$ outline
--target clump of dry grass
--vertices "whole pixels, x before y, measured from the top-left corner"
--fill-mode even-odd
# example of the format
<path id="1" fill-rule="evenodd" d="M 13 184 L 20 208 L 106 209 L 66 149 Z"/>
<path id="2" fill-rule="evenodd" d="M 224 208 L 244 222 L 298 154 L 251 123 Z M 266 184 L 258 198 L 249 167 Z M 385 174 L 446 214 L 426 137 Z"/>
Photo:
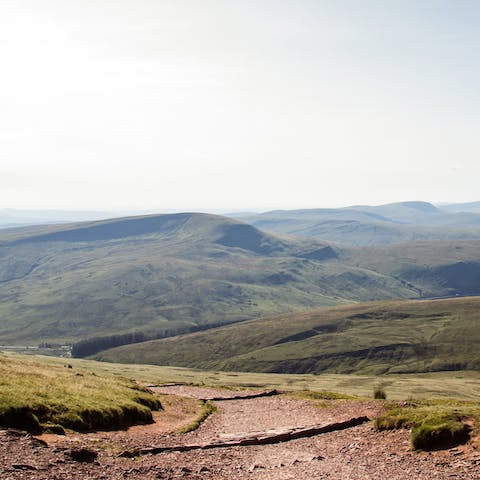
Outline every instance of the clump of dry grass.
<path id="1" fill-rule="evenodd" d="M 378 399 L 385 400 L 387 397 L 385 389 L 381 385 L 377 385 L 374 387 L 374 391 L 373 393 L 374 399 Z"/>

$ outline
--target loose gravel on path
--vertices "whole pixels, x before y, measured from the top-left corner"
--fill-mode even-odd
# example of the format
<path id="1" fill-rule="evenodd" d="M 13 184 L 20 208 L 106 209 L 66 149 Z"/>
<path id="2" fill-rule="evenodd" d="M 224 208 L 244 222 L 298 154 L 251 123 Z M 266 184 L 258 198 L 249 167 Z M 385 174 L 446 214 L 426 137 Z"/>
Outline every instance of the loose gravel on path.
<path id="1" fill-rule="evenodd" d="M 144 479 L 204 479 L 208 480 L 257 479 L 268 480 L 309 479 L 350 480 L 378 479 L 419 480 L 441 479 L 480 479 L 480 454 L 470 445 L 447 451 L 428 453 L 415 453 L 410 451 L 408 430 L 375 433 L 370 423 L 344 430 L 272 445 L 248 446 L 147 455 L 132 459 L 118 457 L 118 453 L 124 449 L 209 441 L 233 434 L 249 433 L 273 429 L 306 426 L 342 421 L 348 418 L 366 415 L 372 418 L 382 409 L 382 403 L 375 401 L 325 401 L 320 409 L 307 401 L 280 395 L 271 397 L 222 401 L 217 402 L 218 412 L 212 416 L 197 430 L 185 435 L 176 433 L 180 426 L 179 418 L 191 419 L 192 411 L 175 412 L 175 401 L 170 402 L 168 409 L 157 416 L 157 423 L 151 426 L 136 427 L 126 432 L 98 432 L 94 434 L 48 437 L 46 447 L 32 437 L 19 435 L 10 431 L 0 431 L 0 480 L 35 479 L 44 480 L 85 479 L 93 480 Z M 180 386 L 154 389 L 162 393 L 200 398 L 219 396 L 219 390 Z M 94 463 L 74 462 L 69 454 L 70 450 L 83 447 L 98 452 L 98 457 Z M 220 395 L 233 396 L 241 392 L 222 390 Z"/>

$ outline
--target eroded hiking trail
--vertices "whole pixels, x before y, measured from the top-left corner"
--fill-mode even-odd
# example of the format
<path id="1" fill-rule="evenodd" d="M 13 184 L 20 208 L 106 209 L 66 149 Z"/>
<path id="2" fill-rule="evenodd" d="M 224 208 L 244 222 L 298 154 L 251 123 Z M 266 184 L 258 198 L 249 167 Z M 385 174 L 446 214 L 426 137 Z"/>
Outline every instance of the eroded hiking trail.
<path id="1" fill-rule="evenodd" d="M 161 395 L 165 410 L 156 414 L 156 423 L 119 432 L 99 432 L 92 434 L 42 437 L 47 446 L 31 437 L 18 436 L 14 432 L 0 431 L 1 479 L 118 479 L 122 478 L 167 479 L 181 478 L 192 479 L 320 479 L 353 480 L 386 478 L 393 479 L 480 479 L 480 455 L 470 447 L 431 453 L 414 453 L 409 450 L 409 431 L 374 432 L 371 422 L 359 421 L 356 426 L 347 425 L 352 419 L 373 418 L 384 408 L 382 402 L 374 401 L 341 400 L 312 402 L 285 395 L 272 395 L 258 396 L 258 392 L 209 389 L 178 385 L 151 388 Z M 181 434 L 177 431 L 196 418 L 200 409 L 198 399 L 213 399 L 218 410 L 196 430 L 186 434 Z M 72 460 L 72 452 L 83 449 L 99 455 L 92 462 L 81 462 Z M 337 425 L 332 431 L 316 432 L 311 429 Z M 295 438 L 292 432 L 310 432 L 303 438 Z M 266 436 L 277 441 L 254 444 Z M 227 445 L 227 443 L 247 439 L 243 444 Z M 135 455 L 121 456 L 122 452 L 135 452 Z"/>

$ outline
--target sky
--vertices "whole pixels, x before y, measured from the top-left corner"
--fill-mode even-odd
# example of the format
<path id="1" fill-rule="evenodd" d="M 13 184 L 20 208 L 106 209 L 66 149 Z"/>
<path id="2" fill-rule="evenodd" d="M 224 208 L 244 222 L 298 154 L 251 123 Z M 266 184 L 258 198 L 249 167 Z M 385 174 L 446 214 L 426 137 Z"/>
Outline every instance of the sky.
<path id="1" fill-rule="evenodd" d="M 459 202 L 479 200 L 480 156 L 480 1 L 471 0 L 44 0 L 0 0 L 0 208 L 135 210 L 177 210 L 307 208 L 386 203 L 405 200 Z"/>

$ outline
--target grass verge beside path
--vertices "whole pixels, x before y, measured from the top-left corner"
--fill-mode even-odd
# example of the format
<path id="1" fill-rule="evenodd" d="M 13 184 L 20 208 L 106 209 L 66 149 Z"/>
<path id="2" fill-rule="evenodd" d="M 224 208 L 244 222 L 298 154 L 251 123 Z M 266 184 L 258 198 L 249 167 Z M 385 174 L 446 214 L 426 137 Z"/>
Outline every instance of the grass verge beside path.
<path id="1" fill-rule="evenodd" d="M 404 400 L 408 398 L 432 398 L 441 399 L 456 398 L 476 401 L 480 399 L 480 371 L 450 371 L 419 374 L 361 375 L 345 374 L 276 374 L 266 373 L 210 371 L 178 367 L 158 366 L 142 364 L 119 364 L 80 359 L 69 359 L 41 356 L 27 357 L 15 354 L 6 354 L 11 357 L 33 359 L 46 365 L 63 365 L 67 360 L 75 368 L 86 369 L 100 375 L 121 376 L 135 379 L 139 382 L 154 384 L 173 382 L 211 386 L 225 386 L 233 388 L 290 390 L 332 391 L 344 394 L 371 398 L 374 387 L 380 383 L 385 390 L 389 400 Z"/>
<path id="2" fill-rule="evenodd" d="M 465 443 L 478 433 L 480 422 L 480 403 L 452 400 L 422 400 L 420 401 L 410 401 L 389 405 L 386 412 L 375 420 L 375 427 L 378 431 L 405 428 L 411 428 L 411 444 L 413 450 L 435 450 L 449 448 Z"/>
<path id="3" fill-rule="evenodd" d="M 34 433 L 45 431 L 60 433 L 66 428 L 78 431 L 107 430 L 124 428 L 134 424 L 152 423 L 152 411 L 161 408 L 160 400 L 145 388 L 139 386 L 132 380 L 105 374 L 98 374 L 82 368 L 48 364 L 24 357 L 0 354 L 0 426 L 17 428 Z"/>
<path id="4" fill-rule="evenodd" d="M 192 423 L 181 429 L 180 433 L 184 434 L 195 430 L 199 428 L 202 423 L 210 416 L 217 411 L 217 407 L 210 401 L 201 400 L 200 402 L 202 406 L 202 410 L 198 418 L 193 421 Z"/>

